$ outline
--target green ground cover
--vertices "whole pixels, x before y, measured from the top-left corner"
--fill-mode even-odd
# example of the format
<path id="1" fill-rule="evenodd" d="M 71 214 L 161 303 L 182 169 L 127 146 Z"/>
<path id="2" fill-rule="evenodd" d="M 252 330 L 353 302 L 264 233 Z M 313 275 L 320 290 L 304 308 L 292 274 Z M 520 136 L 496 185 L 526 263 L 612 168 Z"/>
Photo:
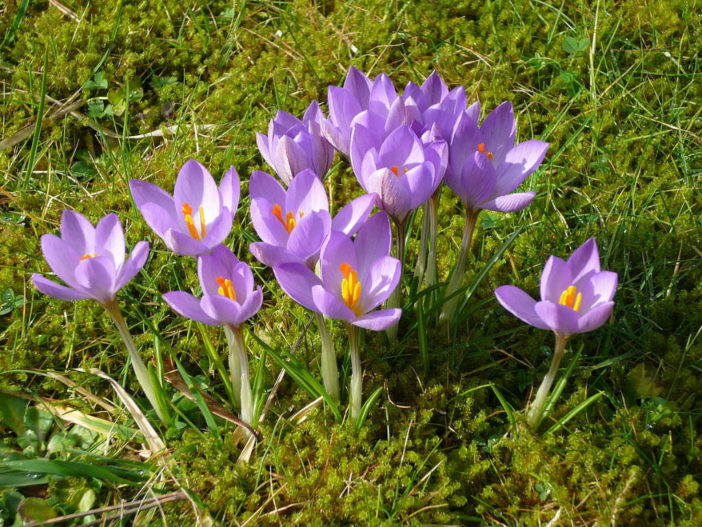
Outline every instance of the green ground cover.
<path id="1" fill-rule="evenodd" d="M 702 320 L 702 194 L 700 190 L 700 4 L 696 0 L 557 2 L 529 1 L 207 2 L 9 1 L 0 6 L 0 149 L 0 524 L 12 525 L 21 500 L 27 515 L 63 515 L 187 489 L 191 496 L 138 514 L 137 524 L 193 525 L 196 518 L 226 525 L 700 525 Z M 248 216 L 247 181 L 252 169 L 268 170 L 256 148 L 254 132 L 264 130 L 278 107 L 299 116 L 313 99 L 326 100 L 327 85 L 341 83 L 351 64 L 371 75 L 386 71 L 399 89 L 436 69 L 450 86 L 464 85 L 471 101 L 479 97 L 484 115 L 506 99 L 514 102 L 520 141 L 536 137 L 551 144 L 543 165 L 522 187 L 538 194 L 532 206 L 516 214 L 483 213 L 464 279 L 467 300 L 450 332 L 435 328 L 435 312 L 419 316 L 410 308 L 401 323 L 399 343 L 388 343 L 384 334 L 366 335 L 364 397 L 382 389 L 360 431 L 347 421 L 338 424 L 323 404 L 300 416 L 312 397 L 286 376 L 260 429 L 261 438 L 246 463 L 237 463 L 243 447 L 231 424 L 210 415 L 170 385 L 165 388 L 181 415 L 168 428 L 146 413 L 169 450 L 165 457 L 141 463 L 147 444 L 107 380 L 74 369 L 99 368 L 136 395 L 140 392 L 110 319 L 95 302 L 56 302 L 36 292 L 28 277 L 46 271 L 38 236 L 57 231 L 63 208 L 75 209 L 93 221 L 117 211 L 125 227 L 128 248 L 145 238 L 153 247 L 145 269 L 118 296 L 143 357 L 169 372 L 176 358 L 195 385 L 224 405 L 224 391 L 205 342 L 222 351 L 224 336 L 217 327 L 204 330 L 174 314 L 159 297 L 164 291 L 198 287 L 194 261 L 172 255 L 146 225 L 131 200 L 127 179 L 145 179 L 171 190 L 179 167 L 191 157 L 203 162 L 217 179 L 234 163 L 242 179 L 242 201 L 228 245 L 251 264 L 264 290 L 264 306 L 251 327 L 252 368 L 268 390 L 281 370 L 266 349 L 293 352 L 318 377 L 318 337 L 305 312 L 282 293 L 271 272 L 248 256 L 247 245 L 256 238 Z M 572 339 L 561 371 L 576 361 L 559 402 L 538 434 L 528 430 L 522 410 L 549 366 L 553 336 L 522 324 L 496 303 L 493 288 L 510 283 L 536 294 L 542 265 L 551 253 L 565 257 L 592 235 L 598 239 L 603 268 L 620 274 L 613 319 L 598 331 Z M 440 277 L 448 274 L 460 243 L 462 219 L 460 203 L 447 192 L 442 196 L 438 243 Z M 326 184 L 336 208 L 361 192 L 347 164 L 337 159 Z M 60 409 L 69 407 L 102 420 L 85 427 L 73 424 Z M 518 234 L 484 275 L 479 274 L 518 229 Z M 340 349 L 346 341 L 341 326 L 333 334 Z"/>

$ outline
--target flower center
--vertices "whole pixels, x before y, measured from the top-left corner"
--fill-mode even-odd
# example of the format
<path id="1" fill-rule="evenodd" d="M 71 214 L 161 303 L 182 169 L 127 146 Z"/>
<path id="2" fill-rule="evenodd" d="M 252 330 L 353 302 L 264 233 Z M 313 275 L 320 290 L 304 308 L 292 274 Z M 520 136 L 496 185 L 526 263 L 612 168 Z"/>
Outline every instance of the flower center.
<path id="1" fill-rule="evenodd" d="M 361 284 L 358 279 L 357 271 L 352 269 L 348 263 L 344 263 L 339 267 L 344 276 L 341 286 L 342 292 L 342 297 L 345 304 L 353 311 L 356 316 L 361 316 L 361 311 L 358 302 L 360 298 L 361 290 Z"/>
<path id="2" fill-rule="evenodd" d="M 219 286 L 218 291 L 219 295 L 225 296 L 225 297 L 236 301 L 236 295 L 234 290 L 233 285 L 231 280 L 226 280 L 221 276 L 216 278 L 216 281 Z"/>
<path id="3" fill-rule="evenodd" d="M 397 166 L 394 166 L 390 167 L 390 169 L 394 174 L 395 176 L 399 177 L 399 167 Z M 403 169 L 403 173 L 407 173 L 408 172 L 408 168 L 404 167 Z"/>
<path id="4" fill-rule="evenodd" d="M 192 216 L 192 208 L 186 201 L 182 206 L 182 211 L 187 226 L 190 234 L 195 240 L 201 241 L 205 236 L 206 232 L 206 228 L 205 224 L 203 206 L 199 207 L 199 216 L 200 220 L 201 234 L 197 229 L 194 223 Z"/>
<path id="5" fill-rule="evenodd" d="M 487 156 L 490 161 L 493 161 L 493 154 L 490 152 L 485 150 L 485 143 L 479 143 L 478 146 L 478 151 L 483 154 Z"/>
<path id="6" fill-rule="evenodd" d="M 577 312 L 580 307 L 582 299 L 582 293 L 578 292 L 576 293 L 576 287 L 572 285 L 565 290 L 561 293 L 559 304 L 564 305 L 571 308 Z"/>
<path id="7" fill-rule="evenodd" d="M 97 257 L 98 255 L 95 253 L 86 253 L 86 254 L 80 257 L 80 261 L 83 261 L 88 259 Z"/>
<path id="8" fill-rule="evenodd" d="M 276 203 L 271 211 L 274 216 L 278 219 L 286 230 L 289 235 L 296 225 L 296 221 L 294 212 L 289 211 L 284 219 L 282 215 L 282 210 L 279 204 Z M 304 212 L 300 211 L 299 216 L 301 219 L 304 215 Z"/>

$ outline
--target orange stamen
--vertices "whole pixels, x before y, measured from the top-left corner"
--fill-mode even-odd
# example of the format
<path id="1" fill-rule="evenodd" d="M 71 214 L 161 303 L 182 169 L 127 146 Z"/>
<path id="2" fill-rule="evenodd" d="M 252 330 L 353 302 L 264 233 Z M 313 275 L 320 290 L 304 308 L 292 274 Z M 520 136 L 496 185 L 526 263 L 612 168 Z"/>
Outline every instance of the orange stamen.
<path id="1" fill-rule="evenodd" d="M 361 316 L 361 311 L 360 306 L 357 305 L 360 299 L 361 289 L 361 284 L 358 279 L 357 271 L 352 269 L 348 263 L 344 263 L 339 267 L 344 277 L 341 284 L 342 294 L 342 298 L 345 304 L 353 311 L 356 316 Z"/>
<path id="2" fill-rule="evenodd" d="M 485 143 L 482 143 L 478 144 L 478 151 L 483 154 L 487 156 L 490 161 L 494 160 L 493 159 L 493 154 L 490 152 L 485 150 Z"/>
<path id="3" fill-rule="evenodd" d="M 564 305 L 571 308 L 575 311 L 578 312 L 582 301 L 582 293 L 578 292 L 577 291 L 575 286 L 571 285 L 565 290 L 561 294 L 559 301 L 559 305 Z"/>
<path id="4" fill-rule="evenodd" d="M 88 259 L 97 257 L 98 255 L 95 253 L 86 253 L 86 254 L 80 257 L 80 261 L 83 261 Z"/>
<path id="5" fill-rule="evenodd" d="M 182 211 L 187 227 L 192 238 L 201 241 L 205 237 L 206 231 L 203 206 L 199 208 L 199 215 L 200 219 L 201 233 L 197 231 L 197 228 L 194 223 L 192 216 L 193 211 L 190 205 L 186 201 L 182 206 Z"/>
<path id="6" fill-rule="evenodd" d="M 282 215 L 282 210 L 279 204 L 275 204 L 271 211 L 281 223 L 286 230 L 289 235 L 296 225 L 295 217 L 293 212 L 287 212 L 285 219 Z M 303 217 L 303 212 L 300 212 L 300 217 Z"/>
<path id="7" fill-rule="evenodd" d="M 223 296 L 232 300 L 236 300 L 236 295 L 234 290 L 233 285 L 231 280 L 226 280 L 221 276 L 216 278 L 216 283 L 220 286 L 218 289 L 218 293 Z"/>

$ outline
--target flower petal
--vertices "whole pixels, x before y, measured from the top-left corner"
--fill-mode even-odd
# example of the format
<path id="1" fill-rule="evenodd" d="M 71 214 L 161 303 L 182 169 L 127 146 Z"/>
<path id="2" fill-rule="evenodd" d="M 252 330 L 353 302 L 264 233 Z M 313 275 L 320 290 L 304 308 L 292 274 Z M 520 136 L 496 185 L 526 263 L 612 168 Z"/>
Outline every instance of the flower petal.
<path id="1" fill-rule="evenodd" d="M 365 194 L 351 201 L 340 210 L 332 220 L 332 230 L 340 231 L 351 237 L 361 227 L 368 217 L 375 203 L 376 198 L 374 194 Z"/>
<path id="2" fill-rule="evenodd" d="M 590 238 L 586 242 L 573 252 L 573 254 L 569 257 L 567 262 L 573 277 L 573 282 L 577 281 L 583 276 L 592 271 L 596 272 L 600 272 L 600 263 L 598 249 L 594 238 Z"/>
<path id="3" fill-rule="evenodd" d="M 550 329 L 550 326 L 546 324 L 536 312 L 535 309 L 536 301 L 526 293 L 517 287 L 510 285 L 504 285 L 497 288 L 495 292 L 497 299 L 502 306 L 511 313 L 524 322 L 540 329 Z"/>
<path id="4" fill-rule="evenodd" d="M 209 317 L 216 320 L 224 325 L 229 325 L 237 327 L 242 323 L 244 319 L 241 315 L 241 307 L 239 303 L 222 295 L 217 294 L 215 295 L 203 295 L 200 304 L 203 312 Z"/>
<path id="5" fill-rule="evenodd" d="M 400 270 L 402 266 L 399 259 L 389 256 L 385 256 L 373 262 L 365 275 L 360 278 L 362 288 L 360 302 L 363 312 L 369 312 L 384 302 L 388 298 L 398 285 L 401 274 Z"/>
<path id="6" fill-rule="evenodd" d="M 154 202 L 148 202 L 141 205 L 139 209 L 147 225 L 160 237 L 165 240 L 166 233 L 170 230 L 181 230 L 181 226 L 180 222 L 161 206 Z M 173 208 L 172 202 L 168 207 Z"/>
<path id="7" fill-rule="evenodd" d="M 99 256 L 82 260 L 77 266 L 75 272 L 76 280 L 83 290 L 100 303 L 106 303 L 114 299 L 117 290 L 115 287 L 115 268 L 111 257 Z"/>
<path id="8" fill-rule="evenodd" d="M 321 280 L 311 271 L 304 265 L 300 263 L 285 263 L 274 268 L 274 273 L 278 282 L 285 293 L 298 303 L 310 310 L 319 312 L 314 301 L 312 293 L 312 289 L 317 286 L 321 286 Z"/>
<path id="9" fill-rule="evenodd" d="M 227 208 L 233 217 L 237 209 L 240 197 L 240 180 L 237 172 L 234 166 L 232 165 L 222 179 L 219 186 L 219 190 L 222 206 Z"/>
<path id="10" fill-rule="evenodd" d="M 61 238 L 72 247 L 75 251 L 81 255 L 95 252 L 95 228 L 90 221 L 81 214 L 67 209 L 63 211 L 61 221 Z"/>
<path id="11" fill-rule="evenodd" d="M 372 84 L 369 78 L 354 66 L 350 66 L 349 70 L 343 86 L 343 88 L 349 91 L 354 96 L 361 106 L 363 108 L 367 108 Z"/>
<path id="12" fill-rule="evenodd" d="M 206 233 L 202 243 L 209 248 L 215 247 L 223 242 L 231 231 L 232 229 L 233 220 L 232 213 L 227 209 L 223 207 L 217 217 L 207 225 Z"/>
<path id="13" fill-rule="evenodd" d="M 397 324 L 401 318 L 402 310 L 398 308 L 393 309 L 379 310 L 364 315 L 351 322 L 354 325 L 366 329 L 377 331 L 382 331 Z"/>
<path id="14" fill-rule="evenodd" d="M 477 151 L 467 158 L 460 175 L 460 179 L 449 182 L 447 181 L 450 187 L 464 202 L 467 208 L 474 210 L 484 208 L 484 203 L 487 198 L 492 195 L 497 180 L 493 166 L 488 157 Z"/>
<path id="15" fill-rule="evenodd" d="M 99 255 L 109 256 L 113 261 L 116 268 L 118 268 L 124 263 L 125 255 L 125 243 L 123 230 L 118 216 L 114 213 L 110 213 L 99 221 L 95 230 L 95 252 Z"/>
<path id="16" fill-rule="evenodd" d="M 66 300 L 78 300 L 91 298 L 89 295 L 81 291 L 58 284 L 46 278 L 39 274 L 34 273 L 31 278 L 36 288 L 43 294 L 57 299 Z"/>
<path id="17" fill-rule="evenodd" d="M 257 131 L 256 136 L 256 140 L 258 148 L 261 154 L 265 161 L 271 168 L 276 169 L 269 148 L 269 141 L 267 136 Z"/>
<path id="18" fill-rule="evenodd" d="M 329 210 L 329 205 L 326 191 L 323 184 L 315 172 L 309 169 L 305 169 L 295 176 L 289 185 L 284 205 L 287 211 L 292 211 L 294 215 L 298 216 L 301 211 L 306 215 L 312 211 Z"/>
<path id="19" fill-rule="evenodd" d="M 177 254 L 184 256 L 191 256 L 196 257 L 203 254 L 207 254 L 210 252 L 210 248 L 200 241 L 193 238 L 189 234 L 185 234 L 178 230 L 170 229 L 165 234 L 164 241 L 170 250 Z"/>
<path id="20" fill-rule="evenodd" d="M 263 297 L 261 285 L 258 287 L 248 295 L 245 301 L 241 306 L 240 313 L 239 311 L 240 324 L 252 317 L 261 309 Z"/>
<path id="21" fill-rule="evenodd" d="M 127 284 L 142 268 L 146 262 L 149 252 L 149 242 L 141 241 L 136 244 L 129 257 L 119 270 L 115 282 L 115 291 L 119 290 Z"/>
<path id="22" fill-rule="evenodd" d="M 480 204 L 480 208 L 499 212 L 515 212 L 526 208 L 533 200 L 535 196 L 535 192 L 526 192 L 524 193 L 514 193 L 497 197 L 491 200 L 486 201 Z"/>
<path id="23" fill-rule="evenodd" d="M 344 276 L 341 270 L 342 265 L 348 264 L 354 270 L 356 270 L 359 277 L 363 274 L 363 269 L 359 269 L 359 264 L 357 261 L 357 256 L 358 252 L 354 249 L 355 245 L 349 237 L 338 231 L 332 231 L 321 249 L 321 276 L 324 287 L 339 298 L 342 297 L 341 290 L 341 286 Z M 361 235 L 361 231 L 357 237 Z"/>
<path id="24" fill-rule="evenodd" d="M 378 207 L 385 211 L 396 221 L 400 223 L 404 222 L 412 208 L 412 197 L 408 188 L 405 180 L 399 178 L 388 168 L 383 168 L 374 172 L 368 179 L 368 192 L 374 192 L 378 197 Z"/>
<path id="25" fill-rule="evenodd" d="M 516 129 L 516 124 L 511 102 L 507 101 L 499 105 L 485 120 L 480 128 L 484 139 L 486 150 L 493 154 L 493 161 L 497 167 L 501 165 L 507 153 L 515 145 Z"/>
<path id="26" fill-rule="evenodd" d="M 237 257 L 233 254 L 229 248 L 224 245 L 219 245 L 213 249 L 212 254 L 204 254 L 198 258 L 197 266 L 198 270 L 198 276 L 203 293 L 209 295 L 217 295 L 220 286 L 217 281 L 218 278 L 229 279 L 235 267 L 240 263 Z"/>
<path id="27" fill-rule="evenodd" d="M 309 213 L 299 220 L 290 234 L 287 245 L 287 249 L 293 254 L 297 256 L 303 261 L 310 257 L 318 254 L 326 238 L 331 230 L 331 219 L 327 210 Z"/>
<path id="28" fill-rule="evenodd" d="M 380 165 L 387 168 L 394 167 L 398 167 L 400 171 L 409 164 L 421 163 L 425 160 L 422 142 L 412 130 L 409 126 L 404 125 L 397 128 L 385 139 L 379 151 Z"/>
<path id="29" fill-rule="evenodd" d="M 187 292 L 179 291 L 172 291 L 162 295 L 163 298 L 170 307 L 179 314 L 189 319 L 209 325 L 219 326 L 223 324 L 222 323 L 206 314 L 202 309 L 200 305 L 200 300 Z"/>
<path id="30" fill-rule="evenodd" d="M 498 179 L 495 191 L 495 196 L 507 194 L 513 191 L 539 166 L 543 159 L 549 146 L 548 143 L 536 140 L 530 140 L 521 143 L 511 149 L 507 152 L 503 163 L 499 164 L 498 175 Z"/>
<path id="31" fill-rule="evenodd" d="M 77 264 L 80 260 L 81 255 L 75 251 L 69 243 L 54 235 L 50 234 L 44 234 L 41 238 L 41 245 L 43 254 L 47 262 L 54 273 L 71 287 L 78 287 L 79 284 L 75 277 L 75 269 Z"/>
<path id="32" fill-rule="evenodd" d="M 578 333 L 578 327 L 579 317 L 578 313 L 571 308 L 566 306 L 546 301 L 536 302 L 534 309 L 543 322 L 551 329 L 562 336 L 566 336 Z"/>
<path id="33" fill-rule="evenodd" d="M 270 267 L 275 267 L 285 263 L 304 263 L 301 258 L 290 252 L 283 246 L 270 244 L 263 242 L 254 242 L 249 245 L 249 250 L 258 261 Z"/>
<path id="34" fill-rule="evenodd" d="M 327 317 L 338 320 L 352 321 L 357 318 L 353 311 L 346 306 L 338 297 L 327 290 L 323 286 L 319 285 L 312 288 L 312 295 L 317 308 L 316 311 L 320 312 Z"/>
<path id="35" fill-rule="evenodd" d="M 199 211 L 201 206 L 206 226 L 220 214 L 222 206 L 219 190 L 213 178 L 207 169 L 200 163 L 192 159 L 184 164 L 177 177 L 174 190 L 174 202 L 178 221 L 182 232 L 189 232 L 185 221 L 184 214 L 180 213 L 184 203 L 188 203 L 192 210 L 192 220 L 198 230 L 202 230 Z"/>
<path id="36" fill-rule="evenodd" d="M 542 271 L 540 283 L 540 292 L 541 300 L 555 303 L 559 303 L 561 295 L 569 286 L 573 285 L 573 277 L 566 262 L 560 258 L 552 255 L 547 261 Z"/>
<path id="37" fill-rule="evenodd" d="M 611 316 L 612 315 L 614 303 L 612 302 L 607 302 L 600 304 L 581 316 L 578 321 L 578 333 L 588 332 L 596 329 L 604 325 Z"/>
<path id="38" fill-rule="evenodd" d="M 374 262 L 389 255 L 392 241 L 392 234 L 389 220 L 386 213 L 381 212 L 372 216 L 360 229 L 353 243 L 355 256 L 352 258 L 356 261 L 359 278 L 366 277 Z"/>

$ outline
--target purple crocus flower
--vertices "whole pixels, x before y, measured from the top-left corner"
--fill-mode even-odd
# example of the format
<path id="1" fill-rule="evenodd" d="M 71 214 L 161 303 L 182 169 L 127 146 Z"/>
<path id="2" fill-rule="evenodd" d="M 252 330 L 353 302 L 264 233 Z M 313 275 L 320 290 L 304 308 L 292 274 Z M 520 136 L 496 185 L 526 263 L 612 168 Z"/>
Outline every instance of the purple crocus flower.
<path id="1" fill-rule="evenodd" d="M 549 329 L 563 337 L 594 330 L 603 325 L 611 316 L 614 304 L 612 300 L 617 286 L 617 274 L 609 271 L 601 271 L 597 246 L 594 238 L 590 238 L 565 261 L 552 255 L 547 262 L 542 273 L 540 291 L 541 301 L 537 301 L 516 286 L 506 285 L 497 288 L 495 292 L 497 299 L 506 309 L 526 323 L 541 329 Z"/>
<path id="2" fill-rule="evenodd" d="M 354 240 L 342 232 L 333 231 L 323 246 L 320 254 L 321 278 L 301 263 L 286 263 L 274 268 L 276 277 L 284 291 L 297 302 L 309 309 L 333 319 L 343 320 L 352 325 L 377 331 L 385 329 L 397 323 L 401 314 L 401 309 L 373 310 L 385 301 L 396 287 L 400 277 L 400 261 L 390 256 L 391 232 L 387 215 L 382 212 L 371 217 L 360 229 Z"/>
<path id="3" fill-rule="evenodd" d="M 332 230 L 340 231 L 349 236 L 353 235 L 367 218 L 374 204 L 375 196 L 365 195 L 355 199 L 340 210 L 333 220 L 330 216 L 328 200 L 324 186 L 314 172 L 308 169 L 303 171 L 293 178 L 287 191 L 270 175 L 257 170 L 252 174 L 249 185 L 251 200 L 251 215 L 254 228 L 263 241 L 250 244 L 250 249 L 256 258 L 266 265 L 273 267 L 288 262 L 300 262 L 313 269 L 319 257 L 319 253 L 323 243 Z"/>
<path id="4" fill-rule="evenodd" d="M 61 237 L 46 233 L 41 238 L 41 244 L 44 257 L 51 268 L 68 286 L 58 284 L 36 273 L 32 275 L 32 281 L 39 291 L 49 296 L 64 300 L 94 299 L 103 306 L 113 304 L 117 291 L 128 283 L 145 264 L 148 254 L 149 244 L 143 241 L 137 243 L 129 258 L 125 262 L 125 242 L 122 226 L 117 215 L 112 213 L 101 219 L 95 228 L 82 214 L 64 209 L 61 220 Z"/>
<path id="5" fill-rule="evenodd" d="M 322 135 L 320 127 L 323 115 L 316 100 L 309 105 L 301 121 L 291 114 L 279 110 L 275 118 L 269 122 L 268 135 L 257 133 L 257 145 L 266 162 L 272 167 L 285 184 L 289 185 L 294 176 L 306 169 L 310 169 L 322 180 L 331 166 L 334 155 L 334 149 Z"/>
<path id="6" fill-rule="evenodd" d="M 449 164 L 444 180 L 464 202 L 467 208 L 472 211 L 484 209 L 503 212 L 512 212 L 520 210 L 529 205 L 535 196 L 534 192 L 512 193 L 541 163 L 548 147 L 548 143 L 536 140 L 528 140 L 515 146 L 516 126 L 511 102 L 504 102 L 491 113 L 479 128 L 475 119 L 465 111 L 456 126 L 450 143 Z"/>
<path id="7" fill-rule="evenodd" d="M 166 292 L 163 297 L 171 308 L 183 316 L 208 325 L 238 327 L 259 311 L 262 304 L 262 291 L 260 286 L 254 289 L 254 283 L 252 271 L 246 263 L 242 262 L 224 245 L 219 245 L 208 255 L 202 255 L 198 260 L 198 274 L 203 295 L 199 300 L 191 294 L 183 291 Z"/>
<path id="8" fill-rule="evenodd" d="M 432 194 L 441 182 L 448 162 L 448 145 L 442 140 L 435 140 L 434 134 L 430 131 L 420 138 L 409 126 L 403 125 L 394 130 L 386 139 L 379 143 L 376 132 L 360 124 L 354 124 L 351 149 L 351 160 L 355 175 L 366 192 L 378 195 L 377 206 L 386 212 L 399 225 L 404 225 L 411 211 L 423 204 Z"/>
<path id="9" fill-rule="evenodd" d="M 177 177 L 173 197 L 154 184 L 139 180 L 130 179 L 129 184 L 135 203 L 147 223 L 173 252 L 186 256 L 197 256 L 210 253 L 213 248 L 221 243 L 231 231 L 233 217 L 237 209 L 240 193 L 239 177 L 233 165 L 225 174 L 218 188 L 208 170 L 196 160 L 189 160 L 182 167 Z"/>

